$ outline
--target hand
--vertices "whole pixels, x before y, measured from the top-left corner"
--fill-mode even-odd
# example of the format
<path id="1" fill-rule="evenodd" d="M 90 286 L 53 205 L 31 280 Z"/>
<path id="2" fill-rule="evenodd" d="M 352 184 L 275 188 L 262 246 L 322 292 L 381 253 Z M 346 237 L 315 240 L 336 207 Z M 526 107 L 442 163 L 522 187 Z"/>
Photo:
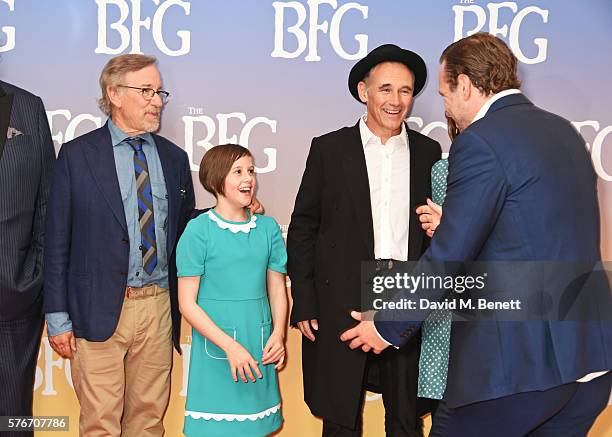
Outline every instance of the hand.
<path id="1" fill-rule="evenodd" d="M 284 366 L 285 356 L 285 352 L 284 339 L 282 334 L 277 334 L 273 333 L 269 338 L 265 346 L 263 351 L 262 364 L 265 365 L 273 363 L 277 363 L 275 369 L 279 370 Z"/>
<path id="2" fill-rule="evenodd" d="M 442 216 L 442 206 L 438 205 L 428 198 L 427 201 L 427 205 L 422 205 L 417 208 L 415 212 L 419 215 L 419 219 L 421 223 L 421 227 L 425 230 L 427 235 L 431 238 L 433 235 L 441 220 Z"/>
<path id="3" fill-rule="evenodd" d="M 260 380 L 263 376 L 258 367 L 258 362 L 254 360 L 250 353 L 239 343 L 235 341 L 233 341 L 225 352 L 228 358 L 232 378 L 236 383 L 238 380 L 238 374 L 244 383 L 248 383 L 247 378 L 252 382 L 256 381 L 253 371 Z"/>
<path id="4" fill-rule="evenodd" d="M 360 348 L 365 352 L 373 351 L 374 353 L 379 354 L 390 345 L 383 341 L 378 335 L 373 321 L 362 321 L 362 315 L 365 314 L 356 311 L 352 311 L 350 316 L 361 323 L 344 332 L 340 337 L 341 340 L 345 342 L 350 341 L 349 346 L 352 349 Z"/>
<path id="5" fill-rule="evenodd" d="M 316 331 L 318 330 L 318 323 L 317 319 L 301 321 L 297 323 L 298 328 L 303 335 L 311 341 L 314 342 L 315 340 L 315 335 L 313 334 L 313 330 Z"/>
<path id="6" fill-rule="evenodd" d="M 249 209 L 251 214 L 264 214 L 265 210 L 262 204 L 260 203 L 256 197 L 253 197 L 252 200 L 251 204 L 249 205 Z"/>
<path id="7" fill-rule="evenodd" d="M 74 352 L 76 352 L 76 339 L 74 336 L 72 331 L 68 331 L 61 334 L 54 336 L 48 336 L 49 343 L 52 348 L 60 357 L 68 359 L 72 359 L 74 356 Z"/>

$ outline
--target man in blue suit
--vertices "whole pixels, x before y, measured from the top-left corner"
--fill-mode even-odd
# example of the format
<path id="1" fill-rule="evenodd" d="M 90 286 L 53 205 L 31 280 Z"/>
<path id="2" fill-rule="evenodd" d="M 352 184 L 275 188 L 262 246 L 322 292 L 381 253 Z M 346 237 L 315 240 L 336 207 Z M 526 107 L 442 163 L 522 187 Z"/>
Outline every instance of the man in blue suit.
<path id="1" fill-rule="evenodd" d="M 102 95 L 98 105 L 110 117 L 104 126 L 64 144 L 60 151 L 50 192 L 46 229 L 44 304 L 50 344 L 63 357 L 71 359 L 72 378 L 80 406 L 80 436 L 161 436 L 164 431 L 162 419 L 169 401 L 173 343 L 179 352 L 180 315 L 178 309 L 175 246 L 194 208 L 194 194 L 188 156 L 181 148 L 155 133 L 159 129 L 161 112 L 169 94 L 163 88 L 155 58 L 135 53 L 112 58 L 103 69 L 100 79 Z"/>
<path id="2" fill-rule="evenodd" d="M 516 58 L 502 40 L 487 34 L 477 34 L 453 43 L 442 53 L 439 84 L 447 116 L 453 118 L 461 132 L 453 142 L 449 159 L 449 174 L 443 217 L 429 248 L 412 272 L 414 276 L 435 270 L 436 262 L 485 261 L 492 265 L 512 261 L 529 261 L 537 268 L 539 262 L 575 264 L 600 262 L 600 226 L 595 174 L 583 140 L 568 121 L 534 106 L 519 90 Z M 448 380 L 443 401 L 435 414 L 431 436 L 584 436 L 607 402 L 612 384 L 612 328 L 609 284 L 605 281 L 599 291 L 597 310 L 603 317 L 583 313 L 569 321 L 549 320 L 515 322 L 489 321 L 453 323 Z M 429 310 L 418 310 L 410 313 L 386 310 L 376 314 L 373 321 L 364 321 L 340 337 L 352 347 L 379 353 L 390 345 L 401 347 L 420 329 L 420 322 L 409 320 L 424 320 Z M 417 302 L 423 294 L 402 292 L 393 298 Z M 501 285 L 503 291 L 511 293 L 509 276 L 509 280 Z M 444 273 L 457 274 L 451 267 Z M 439 300 L 448 296 L 436 292 Z M 360 312 L 353 316 L 361 320 Z"/>

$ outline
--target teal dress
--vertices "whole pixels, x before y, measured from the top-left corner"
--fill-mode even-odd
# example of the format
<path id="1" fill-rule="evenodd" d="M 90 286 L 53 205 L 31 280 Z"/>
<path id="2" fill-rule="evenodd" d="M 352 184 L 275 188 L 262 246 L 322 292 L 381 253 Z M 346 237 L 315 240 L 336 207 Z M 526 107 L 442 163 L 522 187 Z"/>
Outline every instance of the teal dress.
<path id="1" fill-rule="evenodd" d="M 273 218 L 251 214 L 246 222 L 233 222 L 222 219 L 213 209 L 189 222 L 177 246 L 176 259 L 178 276 L 201 276 L 197 303 L 220 328 L 246 348 L 255 360 L 261 363 L 263 349 L 272 331 L 272 321 L 266 286 L 267 269 L 286 274 L 286 251 L 279 227 Z M 258 365 L 264 377 L 253 382 L 233 381 L 225 352 L 194 329 L 191 352 L 184 429 L 185 436 L 264 436 L 277 430 L 282 425 L 281 402 L 274 364 Z"/>

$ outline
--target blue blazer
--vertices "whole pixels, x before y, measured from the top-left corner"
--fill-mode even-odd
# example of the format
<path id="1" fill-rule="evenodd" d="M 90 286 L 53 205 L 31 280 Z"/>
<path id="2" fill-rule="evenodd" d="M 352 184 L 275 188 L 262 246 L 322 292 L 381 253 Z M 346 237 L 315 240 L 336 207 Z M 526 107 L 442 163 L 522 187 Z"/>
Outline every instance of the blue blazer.
<path id="1" fill-rule="evenodd" d="M 449 159 L 449 172 L 443 219 L 428 249 L 419 262 L 416 273 L 430 270 L 435 261 L 539 261 L 596 262 L 600 260 L 600 226 L 595 174 L 584 141 L 567 120 L 536 107 L 521 93 L 501 98 L 492 105 L 485 117 L 471 124 L 453 142 Z M 611 309 L 609 285 L 605 283 L 601 301 L 595 302 L 606 320 L 572 321 L 537 321 L 515 322 L 494 321 L 453 323 L 447 389 L 444 397 L 451 408 L 517 393 L 550 388 L 575 381 L 589 373 L 612 368 L 612 323 L 609 317 Z M 398 312 L 382 311 L 376 315 L 376 327 L 383 337 L 393 344 L 401 346 L 419 330 L 420 323 L 399 320 Z M 500 285 L 510 293 L 519 279 L 508 276 Z M 403 293 L 395 297 L 418 301 L 419 294 Z"/>
<path id="2" fill-rule="evenodd" d="M 125 215 L 116 170 L 109 127 L 104 126 L 62 145 L 59 155 L 50 191 L 46 223 L 47 236 L 45 251 L 44 312 L 68 312 L 73 324 L 73 334 L 91 341 L 105 341 L 115 332 L 124 299 L 129 261 L 129 241 Z M 167 254 L 174 344 L 179 352 L 180 318 L 178 303 L 175 252 L 176 243 L 193 211 L 195 202 L 191 173 L 187 153 L 161 136 L 154 135 L 168 194 Z"/>

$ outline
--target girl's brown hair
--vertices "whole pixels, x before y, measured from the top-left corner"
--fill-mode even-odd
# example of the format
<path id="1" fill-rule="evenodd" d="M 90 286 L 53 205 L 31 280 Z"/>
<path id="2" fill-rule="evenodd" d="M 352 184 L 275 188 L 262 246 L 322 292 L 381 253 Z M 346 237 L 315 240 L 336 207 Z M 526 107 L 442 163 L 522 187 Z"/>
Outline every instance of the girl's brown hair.
<path id="1" fill-rule="evenodd" d="M 251 153 L 247 148 L 234 144 L 222 144 L 214 147 L 207 151 L 201 161 L 199 171 L 199 179 L 202 185 L 207 191 L 216 196 L 219 194 L 224 195 L 224 182 L 234 163 L 239 159 L 245 156 L 253 157 Z"/>

